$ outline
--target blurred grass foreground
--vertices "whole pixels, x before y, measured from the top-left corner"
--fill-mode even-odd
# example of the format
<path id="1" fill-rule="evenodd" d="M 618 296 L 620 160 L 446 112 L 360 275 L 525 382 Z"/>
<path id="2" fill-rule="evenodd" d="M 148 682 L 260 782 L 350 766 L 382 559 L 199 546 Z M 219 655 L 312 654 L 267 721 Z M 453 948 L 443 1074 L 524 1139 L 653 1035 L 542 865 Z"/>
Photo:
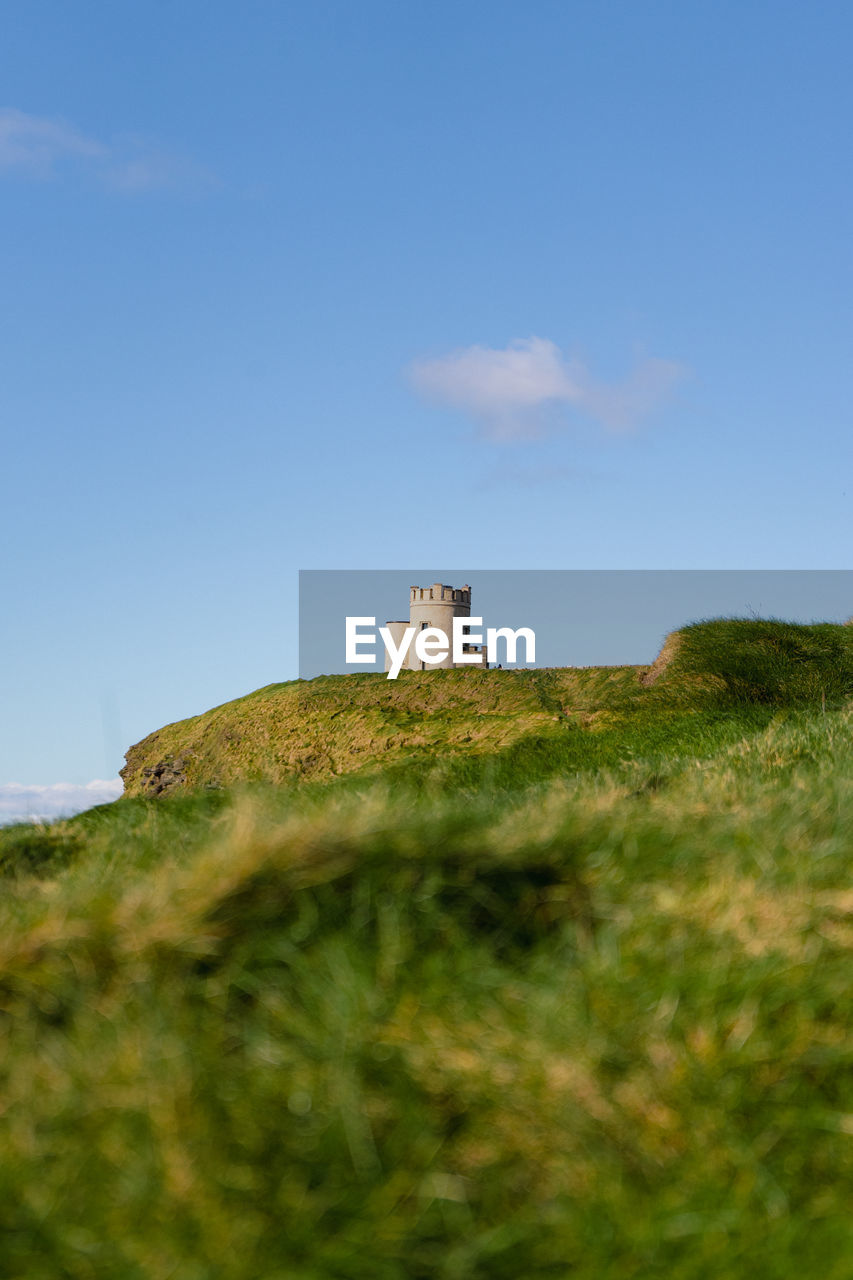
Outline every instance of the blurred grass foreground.
<path id="1" fill-rule="evenodd" d="M 49 827 L 18 826 L 1 833 L 0 1025 L 2 1029 L 0 1275 L 48 1280 L 58 1277 L 199 1280 L 467 1280 L 792 1277 L 853 1275 L 853 1039 L 850 1035 L 853 917 L 853 628 L 750 622 L 704 623 L 677 633 L 658 668 L 567 672 L 411 673 L 395 683 L 364 675 L 276 687 L 158 733 L 129 753 L 128 798 Z M 144 784 L 156 776 L 179 780 L 157 799 Z"/>

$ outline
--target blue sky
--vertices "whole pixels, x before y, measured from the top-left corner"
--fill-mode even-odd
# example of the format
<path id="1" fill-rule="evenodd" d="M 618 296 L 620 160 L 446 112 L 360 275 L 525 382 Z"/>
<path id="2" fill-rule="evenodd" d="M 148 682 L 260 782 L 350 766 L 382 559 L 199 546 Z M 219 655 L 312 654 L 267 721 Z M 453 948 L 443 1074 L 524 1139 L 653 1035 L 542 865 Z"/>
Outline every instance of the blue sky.
<path id="1" fill-rule="evenodd" d="M 851 132 L 853 11 L 846 4 L 565 2 L 293 3 L 26 3 L 5 5 L 0 114 L 0 261 L 2 265 L 2 627 L 0 783 L 36 787 L 114 777 L 125 747 L 152 729 L 296 672 L 296 570 L 466 563 L 482 568 L 847 568 L 850 527 Z"/>

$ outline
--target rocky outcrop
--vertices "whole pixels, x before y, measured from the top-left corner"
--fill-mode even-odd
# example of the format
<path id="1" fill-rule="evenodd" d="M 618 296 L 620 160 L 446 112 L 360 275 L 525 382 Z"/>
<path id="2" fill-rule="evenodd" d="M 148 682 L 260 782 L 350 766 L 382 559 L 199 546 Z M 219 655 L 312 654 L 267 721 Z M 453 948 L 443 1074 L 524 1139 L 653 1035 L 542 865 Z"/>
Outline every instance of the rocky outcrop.
<path id="1" fill-rule="evenodd" d="M 141 780 L 140 789 L 142 793 L 158 796 L 168 793 L 186 785 L 187 781 L 184 757 L 164 759 L 152 767 L 146 767 L 141 770 Z"/>

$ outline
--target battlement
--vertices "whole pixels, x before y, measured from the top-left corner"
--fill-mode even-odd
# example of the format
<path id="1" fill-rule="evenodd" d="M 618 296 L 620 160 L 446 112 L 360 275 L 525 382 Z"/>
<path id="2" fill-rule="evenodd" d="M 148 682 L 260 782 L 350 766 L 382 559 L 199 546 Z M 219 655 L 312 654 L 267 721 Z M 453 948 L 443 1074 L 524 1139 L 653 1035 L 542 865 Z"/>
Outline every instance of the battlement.
<path id="1" fill-rule="evenodd" d="M 439 583 L 435 583 L 428 587 L 410 586 L 410 603 L 443 602 L 449 604 L 465 604 L 470 606 L 471 600 L 471 587 L 467 584 L 458 589 L 448 585 Z"/>
<path id="2" fill-rule="evenodd" d="M 443 633 L 450 645 L 458 620 L 469 618 L 471 613 L 471 588 L 469 583 L 457 588 L 450 585 L 437 582 L 425 587 L 414 585 L 410 586 L 410 611 L 408 623 L 396 621 L 386 623 L 395 645 L 400 646 L 408 626 L 417 634 L 427 629 Z M 473 665 L 488 667 L 487 646 L 468 643 L 463 644 L 464 655 L 477 655 L 478 663 L 457 664 L 466 667 Z M 428 664 L 411 647 L 404 663 L 406 669 L 425 670 Z M 437 665 L 447 668 L 456 666 L 451 651 Z M 470 635 L 470 623 L 463 625 L 462 635 Z M 386 648 L 386 671 L 390 669 L 391 658 Z"/>

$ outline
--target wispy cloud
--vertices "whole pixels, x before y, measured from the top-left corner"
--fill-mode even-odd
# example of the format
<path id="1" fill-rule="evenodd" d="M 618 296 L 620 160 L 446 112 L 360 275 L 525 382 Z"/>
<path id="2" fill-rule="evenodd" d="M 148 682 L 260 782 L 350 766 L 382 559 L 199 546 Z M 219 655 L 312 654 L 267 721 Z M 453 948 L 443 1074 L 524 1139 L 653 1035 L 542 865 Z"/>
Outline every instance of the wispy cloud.
<path id="1" fill-rule="evenodd" d="M 210 170 L 186 157 L 169 152 L 151 140 L 138 137 L 124 139 L 112 152 L 110 163 L 105 166 L 102 176 L 106 185 L 118 191 L 133 193 L 164 189 L 202 191 L 216 186 L 216 180 Z"/>
<path id="2" fill-rule="evenodd" d="M 123 785 L 120 779 L 108 780 L 96 779 L 82 786 L 63 782 L 44 785 L 25 785 L 17 783 L 0 784 L 0 825 L 10 823 L 53 819 L 72 815 L 96 805 L 113 801 L 122 794 Z"/>
<path id="3" fill-rule="evenodd" d="M 648 358 L 640 362 L 623 382 L 608 383 L 595 380 L 581 360 L 565 355 L 553 341 L 535 336 L 511 341 L 504 349 L 476 345 L 458 349 L 444 356 L 414 362 L 408 371 L 414 388 L 426 398 L 465 412 L 479 423 L 487 436 L 500 441 L 535 437 L 571 410 L 592 419 L 611 432 L 631 429 L 663 402 L 685 370 L 673 361 Z"/>
<path id="4" fill-rule="evenodd" d="M 171 153 L 154 141 L 136 136 L 125 136 L 108 142 L 82 132 L 65 120 L 32 115 L 11 107 L 0 108 L 0 175 L 46 180 L 58 177 L 62 173 L 75 168 L 86 173 L 103 186 L 124 192 L 138 192 L 166 188 L 196 188 L 211 185 L 211 174 L 194 162 Z"/>
<path id="5" fill-rule="evenodd" d="M 88 137 L 64 121 L 34 116 L 13 108 L 0 108 L 0 170 L 22 172 L 28 175 L 42 178 L 52 176 L 61 161 L 69 157 L 86 160 L 100 160 L 106 155 L 106 148 L 94 138 Z"/>

